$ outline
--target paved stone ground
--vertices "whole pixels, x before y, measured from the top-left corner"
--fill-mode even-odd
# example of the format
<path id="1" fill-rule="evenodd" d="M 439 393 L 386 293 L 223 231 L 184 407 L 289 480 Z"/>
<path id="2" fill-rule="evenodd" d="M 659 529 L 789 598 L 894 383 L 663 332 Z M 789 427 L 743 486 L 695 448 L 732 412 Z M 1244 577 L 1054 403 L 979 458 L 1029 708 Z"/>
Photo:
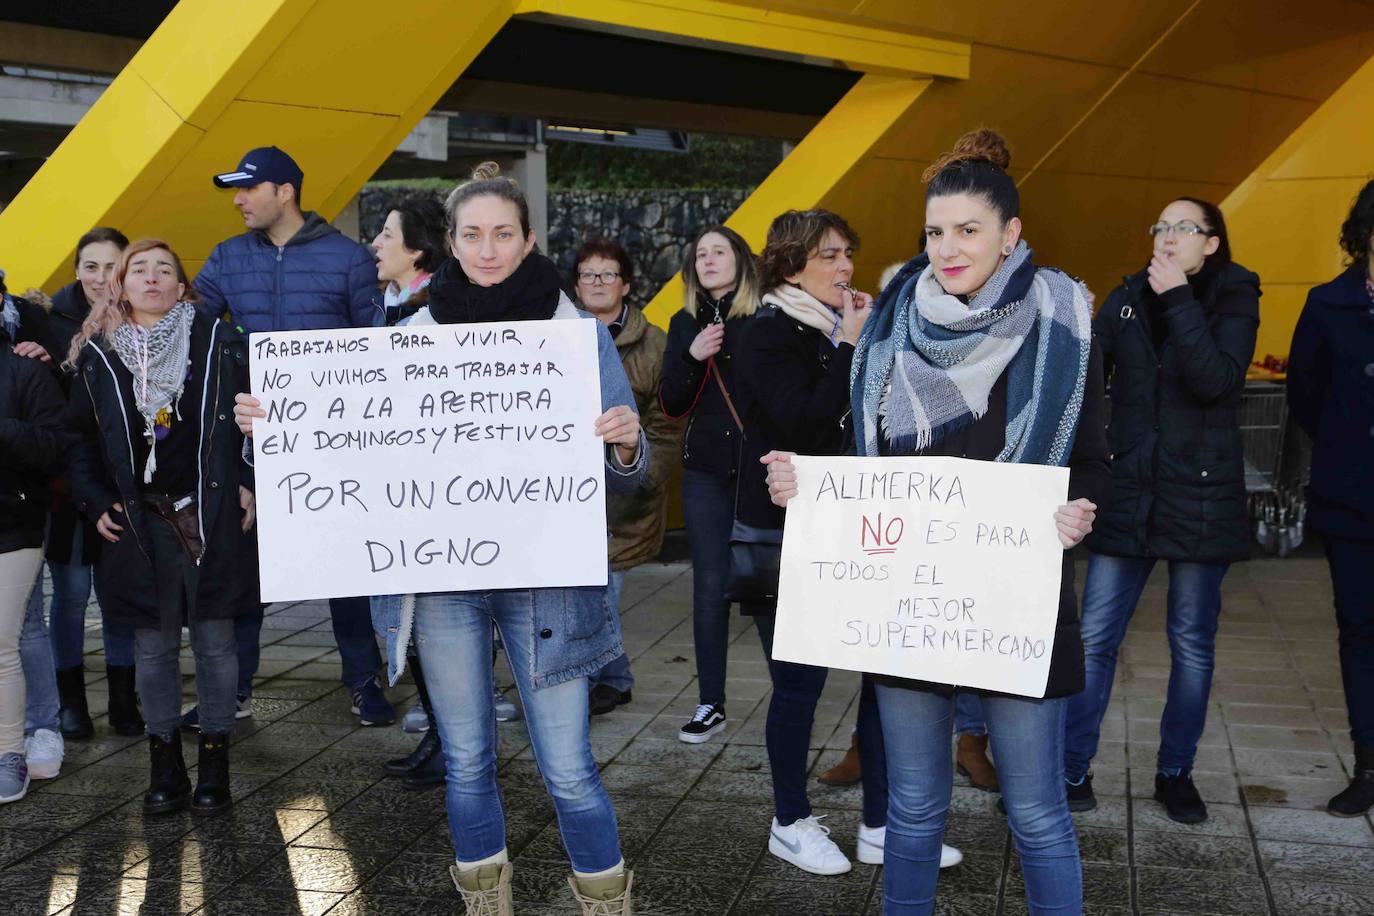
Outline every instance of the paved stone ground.
<path id="1" fill-rule="evenodd" d="M 229 814 L 203 821 L 183 815 L 144 820 L 139 805 L 147 781 L 144 743 L 112 736 L 101 717 L 94 740 L 71 744 L 61 778 L 34 785 L 27 800 L 0 809 L 0 913 L 406 914 L 456 913 L 458 903 L 445 872 L 451 857 L 441 790 L 414 794 L 378 777 L 381 759 L 407 752 L 416 741 L 396 728 L 358 728 L 341 687 L 326 606 L 313 603 L 272 607 L 264 632 L 263 664 L 251 719 L 241 722 L 232 753 L 236 805 Z M 1166 576 L 1152 578 L 1129 634 L 1095 772 L 1101 807 L 1079 819 L 1089 913 L 1105 916 L 1184 914 L 1374 914 L 1374 831 L 1368 818 L 1337 820 L 1318 809 L 1346 782 L 1351 763 L 1326 570 L 1320 558 L 1243 563 L 1228 576 L 1214 696 L 1195 774 L 1212 816 L 1200 827 L 1176 826 L 1149 797 L 1169 657 L 1163 629 Z M 762 737 L 769 685 L 756 637 L 743 619 L 735 623 L 729 671 L 730 731 L 703 746 L 682 745 L 674 735 L 696 704 L 690 617 L 690 570 L 684 563 L 643 566 L 626 581 L 624 627 L 638 680 L 632 704 L 594 721 L 594 750 L 618 810 L 626 856 L 636 871 L 636 914 L 859 914 L 880 912 L 880 869 L 859 865 L 844 877 L 815 879 L 766 854 L 771 794 Z M 501 725 L 502 782 L 508 809 L 518 914 L 574 913 L 564 879 L 567 866 L 521 724 Z M 1016 858 L 993 796 L 958 785 L 946 838 L 965 852 L 966 862 L 941 876 L 939 914 L 1015 916 L 1026 912 Z M 835 673 L 820 706 L 813 738 L 813 771 L 827 768 L 847 745 L 855 710 L 857 675 Z M 843 849 L 853 850 L 859 792 L 816 786 L 812 798 Z M 103 680 L 90 688 L 92 710 L 104 710 Z M 399 705 L 410 701 L 408 686 L 390 694 Z M 88 650 L 99 656 L 98 630 L 91 629 Z M 101 658 L 88 659 L 92 678 L 103 669 Z"/>

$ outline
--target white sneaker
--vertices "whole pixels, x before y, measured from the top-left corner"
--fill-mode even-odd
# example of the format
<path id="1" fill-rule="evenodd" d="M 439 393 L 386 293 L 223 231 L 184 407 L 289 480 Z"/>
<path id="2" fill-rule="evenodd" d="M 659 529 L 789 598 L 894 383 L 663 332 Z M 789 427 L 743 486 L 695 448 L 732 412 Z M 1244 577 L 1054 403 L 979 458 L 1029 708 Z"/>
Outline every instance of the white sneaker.
<path id="1" fill-rule="evenodd" d="M 493 704 L 495 712 L 495 717 L 498 722 L 518 721 L 521 717 L 521 713 L 515 703 L 504 695 L 498 686 L 493 683 Z"/>
<path id="2" fill-rule="evenodd" d="M 64 757 L 64 742 L 60 733 L 49 729 L 37 729 L 34 734 L 25 738 L 25 753 L 30 779 L 51 779 L 58 777 Z"/>
<path id="3" fill-rule="evenodd" d="M 809 873 L 820 875 L 835 875 L 847 873 L 852 869 L 852 864 L 839 848 L 829 837 L 830 829 L 819 823 L 819 818 L 814 815 L 797 821 L 786 827 L 780 826 L 775 816 L 772 821 L 768 849 L 773 855 Z"/>
<path id="4" fill-rule="evenodd" d="M 861 822 L 858 828 L 858 837 L 856 847 L 856 854 L 859 861 L 864 864 L 883 865 L 885 840 L 885 826 L 876 828 L 869 827 Z M 956 848 L 942 844 L 940 864 L 941 869 L 948 868 L 961 863 L 963 859 L 962 853 Z"/>

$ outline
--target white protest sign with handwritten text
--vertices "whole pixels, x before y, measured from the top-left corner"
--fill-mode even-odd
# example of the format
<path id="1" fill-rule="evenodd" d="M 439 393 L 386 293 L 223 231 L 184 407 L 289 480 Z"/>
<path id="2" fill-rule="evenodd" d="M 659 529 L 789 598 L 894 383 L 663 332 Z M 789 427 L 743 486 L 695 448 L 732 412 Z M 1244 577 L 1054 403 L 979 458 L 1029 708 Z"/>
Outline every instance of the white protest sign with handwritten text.
<path id="1" fill-rule="evenodd" d="M 1053 515 L 1067 500 L 1068 469 L 945 458 L 798 457 L 794 459 L 799 487 L 786 512 L 774 654 L 779 659 L 1036 697 L 1044 696 L 1058 611 L 1063 553 Z"/>
<path id="2" fill-rule="evenodd" d="M 263 601 L 483 589 L 600 585 L 607 583 L 604 448 L 593 429 L 601 405 L 595 322 L 587 319 L 252 334 L 250 341 L 252 389 L 269 416 L 253 423 Z"/>

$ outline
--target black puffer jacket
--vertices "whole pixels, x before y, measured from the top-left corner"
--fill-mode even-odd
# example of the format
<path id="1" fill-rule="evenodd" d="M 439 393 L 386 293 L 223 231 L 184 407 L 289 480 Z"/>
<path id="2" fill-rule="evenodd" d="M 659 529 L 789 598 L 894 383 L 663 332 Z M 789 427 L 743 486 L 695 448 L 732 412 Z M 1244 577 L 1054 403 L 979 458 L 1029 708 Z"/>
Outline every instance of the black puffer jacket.
<path id="1" fill-rule="evenodd" d="M 60 471 L 62 395 L 52 373 L 38 360 L 14 355 L 9 338 L 0 327 L 0 553 L 42 546 L 50 477 Z"/>
<path id="2" fill-rule="evenodd" d="M 682 308 L 670 319 L 659 394 L 662 410 L 671 419 L 689 418 L 683 442 L 683 467 L 729 476 L 735 474 L 739 448 L 739 433 L 718 384 L 708 373 L 708 364 L 691 357 L 690 348 L 698 333 L 719 318 L 724 321 L 725 335 L 721 350 L 713 359 L 726 388 L 735 398 L 734 365 L 741 334 L 749 319 L 730 316 L 734 298 L 732 291 L 717 303 L 699 294 L 695 317 Z"/>
<path id="3" fill-rule="evenodd" d="M 52 354 L 57 362 L 64 362 L 72 340 L 78 333 L 91 308 L 80 282 L 74 282 L 62 288 L 53 296 L 51 309 L 48 315 L 48 323 L 60 352 Z"/>
<path id="4" fill-rule="evenodd" d="M 1107 443 L 1112 454 L 1113 493 L 1086 545 L 1093 551 L 1107 555 L 1218 563 L 1242 560 L 1248 556 L 1248 518 L 1238 412 L 1259 324 L 1259 276 L 1233 262 L 1216 270 L 1208 283 L 1186 285 L 1157 296 L 1149 288 L 1145 271 L 1126 278 L 1101 307 L 1094 321 L 1094 333 L 1102 350 L 1112 404 Z M 1161 343 L 1157 349 L 1153 330 L 1156 320 Z"/>
<path id="5" fill-rule="evenodd" d="M 141 505 L 142 477 L 135 458 L 127 404 L 132 403 L 133 377 L 105 340 L 98 338 L 81 349 L 65 419 L 68 435 L 71 486 L 77 507 L 93 522 L 119 501 L 125 508 L 125 530 L 117 542 L 104 544 L 95 572 L 103 615 L 115 622 L 150 628 L 161 626 L 148 528 L 156 519 Z M 184 407 L 203 406 L 199 441 L 197 497 L 205 547 L 195 605 L 196 620 L 235 617 L 255 606 L 248 597 L 255 586 L 251 536 L 243 535 L 239 485 L 253 489 L 251 468 L 243 460 L 243 438 L 232 417 L 235 393 L 249 390 L 247 350 L 243 337 L 226 324 L 198 312 L 192 324 L 191 359 L 194 388 L 186 390 Z"/>
<path id="6" fill-rule="evenodd" d="M 49 561 L 62 564 L 71 564 L 75 556 L 85 565 L 94 565 L 98 556 L 102 540 L 93 525 L 76 511 L 71 499 L 69 486 L 65 475 L 54 482 L 54 497 L 49 519 L 49 531 L 46 557 Z M 70 345 L 90 311 L 90 304 L 79 281 L 75 281 L 60 289 L 53 297 L 48 320 L 58 351 L 52 355 L 55 363 L 65 362 Z M 65 372 L 59 377 L 65 394 L 69 392 L 73 374 Z M 73 554 L 73 545 L 78 527 L 81 535 L 80 555 Z"/>

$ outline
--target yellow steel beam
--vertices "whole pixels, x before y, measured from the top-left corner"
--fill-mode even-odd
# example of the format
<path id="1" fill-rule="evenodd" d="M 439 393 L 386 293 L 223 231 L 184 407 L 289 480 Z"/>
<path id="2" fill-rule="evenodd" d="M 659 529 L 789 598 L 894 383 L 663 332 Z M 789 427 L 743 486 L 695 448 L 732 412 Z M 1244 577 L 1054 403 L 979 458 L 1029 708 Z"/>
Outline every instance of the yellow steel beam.
<path id="1" fill-rule="evenodd" d="M 70 258 L 76 238 L 92 225 L 116 225 L 132 237 L 156 235 L 168 238 L 194 269 L 216 242 L 243 229 L 227 195 L 212 188 L 210 174 L 229 168 L 251 147 L 276 144 L 294 155 L 304 172 L 303 205 L 332 218 L 514 12 L 518 0 L 466 0 L 461 15 L 443 3 L 411 4 L 402 15 L 378 15 L 375 0 L 244 0 L 228 5 L 212 0 L 181 0 L 34 178 L 0 216 L 0 242 L 11 287 L 54 287 L 71 278 Z M 404 59 L 404 65 L 380 68 L 373 62 Z"/>
<path id="2" fill-rule="evenodd" d="M 582 23 L 592 23 L 651 36 L 681 38 L 792 57 L 836 61 L 850 68 L 866 72 L 967 79 L 969 74 L 970 44 L 792 14 L 715 0 L 522 0 L 517 13 Z"/>
<path id="3" fill-rule="evenodd" d="M 907 79 L 871 74 L 863 76 L 725 223 L 738 231 L 757 252 L 763 245 L 770 222 L 778 214 L 789 209 L 814 208 L 910 109 L 932 81 Z M 652 322 L 665 327 L 672 314 L 682 306 L 683 289 L 680 277 L 674 277 L 649 303 L 645 312 Z"/>
<path id="4" fill-rule="evenodd" d="M 1260 274 L 1264 291 L 1256 357 L 1287 355 L 1297 319 L 1309 288 L 1327 281 L 1343 269 L 1343 256 L 1337 242 L 1340 226 L 1361 187 L 1370 179 L 1370 150 L 1374 148 L 1374 56 L 1363 65 L 1222 202 L 1235 258 Z"/>

